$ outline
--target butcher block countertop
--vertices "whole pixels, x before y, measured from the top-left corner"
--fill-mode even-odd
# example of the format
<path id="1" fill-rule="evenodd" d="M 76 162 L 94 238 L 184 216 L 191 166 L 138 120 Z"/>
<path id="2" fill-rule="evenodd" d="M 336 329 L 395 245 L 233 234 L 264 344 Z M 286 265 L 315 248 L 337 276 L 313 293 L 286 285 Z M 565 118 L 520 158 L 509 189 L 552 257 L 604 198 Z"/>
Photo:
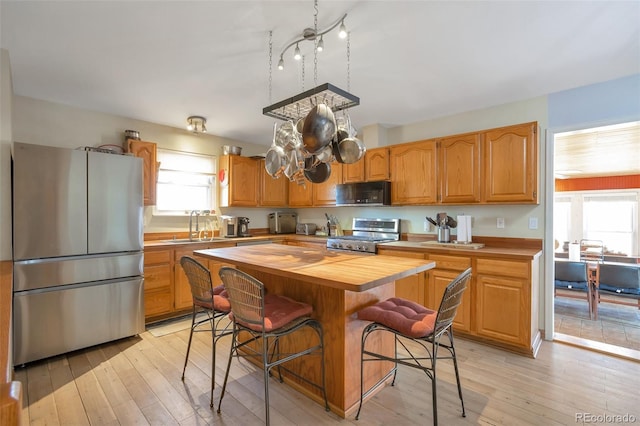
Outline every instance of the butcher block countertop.
<path id="1" fill-rule="evenodd" d="M 195 255 L 221 261 L 225 261 L 239 266 L 297 280 L 343 290 L 362 292 L 387 283 L 431 269 L 435 266 L 435 262 L 424 260 L 381 255 L 346 254 L 311 248 L 274 244 L 194 250 Z"/>

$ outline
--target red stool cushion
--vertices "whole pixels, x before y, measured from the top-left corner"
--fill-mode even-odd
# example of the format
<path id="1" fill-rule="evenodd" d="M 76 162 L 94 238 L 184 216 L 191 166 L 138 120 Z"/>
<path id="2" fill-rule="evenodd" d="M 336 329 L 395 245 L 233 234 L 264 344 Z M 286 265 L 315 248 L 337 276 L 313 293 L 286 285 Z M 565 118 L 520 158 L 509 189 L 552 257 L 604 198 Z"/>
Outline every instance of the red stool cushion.
<path id="1" fill-rule="evenodd" d="M 194 301 L 195 306 L 200 306 L 204 308 L 209 309 L 215 308 L 216 311 L 225 312 L 229 312 L 231 308 L 227 293 L 223 284 L 213 288 L 213 308 L 208 300 L 207 301 L 196 299 Z"/>
<path id="2" fill-rule="evenodd" d="M 391 298 L 360 310 L 357 314 L 358 319 L 376 322 L 399 332 L 404 335 L 414 338 L 424 337 L 432 333 L 437 315 L 437 311 L 430 310 L 419 304 L 402 298 Z"/>
<path id="3" fill-rule="evenodd" d="M 313 310 L 312 306 L 305 303 L 295 301 L 289 297 L 271 294 L 266 294 L 264 301 L 264 331 L 269 332 L 278 329 L 299 318 L 311 315 Z M 262 331 L 262 327 L 257 324 L 251 324 L 240 322 L 245 326 L 255 331 Z M 231 313 L 231 318 L 234 318 Z"/>

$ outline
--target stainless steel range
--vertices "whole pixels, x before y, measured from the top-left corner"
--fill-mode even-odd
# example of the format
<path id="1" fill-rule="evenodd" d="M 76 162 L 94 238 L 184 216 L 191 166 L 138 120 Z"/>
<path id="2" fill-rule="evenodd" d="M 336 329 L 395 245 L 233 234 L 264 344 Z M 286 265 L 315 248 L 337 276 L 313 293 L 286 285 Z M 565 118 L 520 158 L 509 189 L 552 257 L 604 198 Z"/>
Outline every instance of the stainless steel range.
<path id="1" fill-rule="evenodd" d="M 382 242 L 391 241 L 396 241 L 400 239 L 400 219 L 382 219 L 360 218 L 354 218 L 352 225 L 352 236 L 331 237 L 327 241 L 327 248 L 331 250 L 337 250 L 375 254 L 377 251 L 377 244 Z"/>

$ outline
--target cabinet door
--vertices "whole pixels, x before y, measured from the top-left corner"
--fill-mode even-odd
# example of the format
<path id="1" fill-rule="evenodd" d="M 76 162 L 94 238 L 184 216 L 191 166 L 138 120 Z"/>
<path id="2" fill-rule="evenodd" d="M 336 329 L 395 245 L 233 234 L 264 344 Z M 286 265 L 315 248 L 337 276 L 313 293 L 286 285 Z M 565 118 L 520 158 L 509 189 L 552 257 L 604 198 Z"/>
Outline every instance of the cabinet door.
<path id="1" fill-rule="evenodd" d="M 436 310 L 439 308 L 444 292 L 447 286 L 458 276 L 460 272 L 447 270 L 432 269 L 429 273 L 429 291 L 433 293 L 430 297 L 431 302 L 429 308 Z M 455 330 L 471 332 L 471 283 L 469 283 L 463 295 L 461 304 L 458 308 L 456 315 L 453 322 L 453 326 Z"/>
<path id="2" fill-rule="evenodd" d="M 313 189 L 312 197 L 314 206 L 335 206 L 336 202 L 336 185 L 342 183 L 342 164 L 334 161 L 331 165 L 331 174 L 328 180 L 322 183 L 312 185 Z"/>
<path id="3" fill-rule="evenodd" d="M 476 264 L 476 333 L 481 336 L 527 348 L 531 346 L 530 338 L 531 334 L 530 330 L 532 311 L 531 300 L 530 263 L 489 259 L 477 259 Z"/>
<path id="4" fill-rule="evenodd" d="M 258 161 L 250 158 L 235 155 L 221 156 L 220 165 L 221 174 L 224 174 L 224 180 L 221 179 L 220 203 L 222 207 L 232 207 L 236 206 L 247 207 L 256 207 L 258 202 Z"/>
<path id="5" fill-rule="evenodd" d="M 157 147 L 156 143 L 129 139 L 127 140 L 128 152 L 133 153 L 135 156 L 143 159 L 143 202 L 145 206 L 156 204 L 156 194 L 157 170 L 159 165 L 157 162 Z"/>
<path id="6" fill-rule="evenodd" d="M 263 206 L 286 207 L 288 202 L 288 179 L 282 176 L 276 179 L 270 176 L 265 169 L 265 160 L 261 159 L 258 163 L 258 174 L 260 178 L 259 205 Z"/>
<path id="7" fill-rule="evenodd" d="M 439 176 L 440 180 L 440 203 L 480 203 L 480 181 L 481 177 L 480 170 L 480 135 L 476 133 L 444 138 L 438 141 Z"/>
<path id="8" fill-rule="evenodd" d="M 299 185 L 295 182 L 288 182 L 288 187 L 289 207 L 308 207 L 312 206 L 313 202 L 313 184 L 305 180 L 305 185 Z"/>
<path id="9" fill-rule="evenodd" d="M 392 204 L 400 205 L 421 204 L 435 204 L 437 200 L 437 192 L 436 169 L 437 165 L 436 144 L 434 140 L 423 141 L 398 145 L 390 147 L 390 154 L 391 190 Z"/>
<path id="10" fill-rule="evenodd" d="M 350 183 L 365 182 L 365 161 L 361 160 L 351 164 L 343 164 L 343 183 Z M 365 159 L 368 153 L 368 151 L 365 155 Z"/>
<path id="11" fill-rule="evenodd" d="M 484 202 L 509 202 L 538 203 L 538 192 L 537 188 L 538 174 L 537 149 L 537 122 L 499 128 L 484 132 L 483 137 L 484 177 Z"/>
<path id="12" fill-rule="evenodd" d="M 175 249 L 174 274 L 174 292 L 175 296 L 174 305 L 175 309 L 184 309 L 192 307 L 193 303 L 192 295 L 188 279 L 180 263 L 181 256 L 193 256 L 193 252 L 194 248 Z"/>
<path id="13" fill-rule="evenodd" d="M 384 147 L 382 148 L 378 148 L 367 150 L 364 160 L 365 164 L 365 181 L 371 181 L 390 180 L 389 153 L 389 148 Z"/>

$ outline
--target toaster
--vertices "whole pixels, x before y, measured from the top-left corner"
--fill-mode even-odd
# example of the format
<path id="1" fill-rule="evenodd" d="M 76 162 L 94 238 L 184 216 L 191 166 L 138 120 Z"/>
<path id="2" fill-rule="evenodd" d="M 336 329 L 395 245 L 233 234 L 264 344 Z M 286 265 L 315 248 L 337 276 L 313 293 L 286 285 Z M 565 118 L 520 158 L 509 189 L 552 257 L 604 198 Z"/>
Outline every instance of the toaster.
<path id="1" fill-rule="evenodd" d="M 305 235 L 315 235 L 316 229 L 317 228 L 316 224 L 308 223 L 298 223 L 296 226 L 296 234 Z"/>
<path id="2" fill-rule="evenodd" d="M 269 214 L 268 216 L 269 234 L 291 234 L 296 232 L 297 213 L 274 212 Z"/>

